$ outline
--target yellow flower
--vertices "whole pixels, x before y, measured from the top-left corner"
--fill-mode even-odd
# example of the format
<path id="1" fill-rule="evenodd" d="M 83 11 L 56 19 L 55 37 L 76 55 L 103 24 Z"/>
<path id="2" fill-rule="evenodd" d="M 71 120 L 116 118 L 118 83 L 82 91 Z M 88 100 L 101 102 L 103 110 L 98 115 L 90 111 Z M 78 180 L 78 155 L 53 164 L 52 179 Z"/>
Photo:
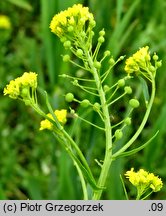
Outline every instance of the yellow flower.
<path id="1" fill-rule="evenodd" d="M 9 17 L 8 17 L 4 15 L 0 15 L 0 29 L 10 29 L 11 27 L 11 23 Z"/>
<path id="2" fill-rule="evenodd" d="M 57 118 L 60 123 L 65 124 L 67 120 L 67 110 L 63 109 L 61 110 L 55 110 L 54 113 L 55 114 Z M 40 127 L 39 130 L 45 130 L 43 129 L 53 130 L 53 125 L 49 120 L 45 119 L 46 120 L 42 120 L 40 123 Z M 53 116 L 49 113 L 49 114 L 46 115 L 51 119 L 54 120 Z"/>
<path id="3" fill-rule="evenodd" d="M 148 49 L 150 48 L 147 45 L 146 47 L 140 48 L 141 49 L 131 56 L 133 57 L 129 57 L 126 61 L 125 66 L 125 68 L 124 68 L 126 72 L 130 74 L 131 73 L 138 72 L 142 70 L 146 70 L 145 71 L 150 67 L 148 66 L 152 66 L 150 61 L 151 59 Z"/>
<path id="4" fill-rule="evenodd" d="M 163 184 L 161 179 L 156 176 L 152 173 L 148 173 L 148 172 L 142 169 L 136 172 L 134 172 L 134 168 L 131 168 L 131 170 L 126 172 L 125 176 L 130 179 L 129 180 L 135 187 L 136 185 L 139 195 L 140 195 L 144 194 L 148 189 L 152 189 L 153 192 L 157 192 L 158 191 L 162 188 Z"/>
<path id="5" fill-rule="evenodd" d="M 37 87 L 37 74 L 33 72 L 25 72 L 22 76 L 10 81 L 9 84 L 8 83 L 4 89 L 4 95 L 10 95 L 8 96 L 14 99 L 17 99 L 20 95 L 20 97 L 24 97 L 25 95 L 25 90 L 24 92 L 24 96 L 22 93 L 24 88 L 25 89 L 26 89 L 30 87 L 34 89 L 38 88 Z"/>
<path id="6" fill-rule="evenodd" d="M 94 19 L 93 14 L 89 12 L 89 8 L 88 7 L 84 7 L 80 4 L 74 4 L 73 6 L 68 8 L 68 9 L 61 12 L 55 15 L 52 20 L 50 24 L 50 26 L 51 32 L 55 33 L 58 37 L 61 37 L 70 32 L 71 34 L 71 31 L 78 32 L 83 31 L 85 28 L 85 23 L 88 22 L 92 24 L 93 23 L 94 25 Z"/>

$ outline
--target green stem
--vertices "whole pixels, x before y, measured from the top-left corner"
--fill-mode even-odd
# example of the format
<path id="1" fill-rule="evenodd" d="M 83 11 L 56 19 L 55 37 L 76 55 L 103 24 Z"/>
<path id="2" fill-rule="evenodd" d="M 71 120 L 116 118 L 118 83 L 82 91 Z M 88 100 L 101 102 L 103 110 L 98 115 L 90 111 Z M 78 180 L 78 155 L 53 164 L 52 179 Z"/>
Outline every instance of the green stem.
<path id="1" fill-rule="evenodd" d="M 151 79 L 152 83 L 152 91 L 150 101 L 148 105 L 148 107 L 145 114 L 141 124 L 140 125 L 138 129 L 131 139 L 123 146 L 120 150 L 113 154 L 113 157 L 114 159 L 122 153 L 132 145 L 133 143 L 138 137 L 142 131 L 148 119 L 153 103 L 155 95 L 155 80 L 153 76 L 153 74 L 151 77 L 152 81 Z"/>
<path id="2" fill-rule="evenodd" d="M 84 51 L 87 57 L 88 62 L 95 80 L 99 95 L 101 103 L 101 106 L 104 118 L 105 130 L 106 144 L 104 161 L 102 167 L 100 175 L 98 181 L 98 187 L 102 188 L 104 189 L 106 181 L 110 167 L 112 160 L 112 136 L 111 125 L 110 120 L 108 107 L 106 101 L 105 94 L 96 68 L 94 67 L 93 60 L 89 53 L 85 48 Z M 102 190 L 95 191 L 92 198 L 94 200 L 99 200 L 102 194 L 103 190 L 101 189 Z"/>
<path id="3" fill-rule="evenodd" d="M 81 170 L 76 162 L 75 161 L 75 165 L 80 178 L 81 183 L 83 192 L 84 200 L 88 200 L 88 196 L 86 184 L 84 178 L 84 177 Z"/>

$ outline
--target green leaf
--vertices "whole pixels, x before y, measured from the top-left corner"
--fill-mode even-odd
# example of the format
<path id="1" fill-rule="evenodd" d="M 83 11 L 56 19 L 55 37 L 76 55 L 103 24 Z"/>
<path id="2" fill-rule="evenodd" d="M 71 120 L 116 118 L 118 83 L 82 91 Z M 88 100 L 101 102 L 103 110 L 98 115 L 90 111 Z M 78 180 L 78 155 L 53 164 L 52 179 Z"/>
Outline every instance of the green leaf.
<path id="1" fill-rule="evenodd" d="M 6 0 L 9 2 L 17 6 L 26 10 L 31 11 L 32 9 L 32 7 L 27 1 L 23 0 Z"/>
<path id="2" fill-rule="evenodd" d="M 151 138 L 145 143 L 139 147 L 134 149 L 130 151 L 124 152 L 119 155 L 114 159 L 116 159 L 120 157 L 124 157 L 129 156 L 136 153 L 141 150 L 145 148 L 148 144 L 150 144 L 151 141 L 156 137 L 159 132 L 158 130 L 152 138 Z"/>

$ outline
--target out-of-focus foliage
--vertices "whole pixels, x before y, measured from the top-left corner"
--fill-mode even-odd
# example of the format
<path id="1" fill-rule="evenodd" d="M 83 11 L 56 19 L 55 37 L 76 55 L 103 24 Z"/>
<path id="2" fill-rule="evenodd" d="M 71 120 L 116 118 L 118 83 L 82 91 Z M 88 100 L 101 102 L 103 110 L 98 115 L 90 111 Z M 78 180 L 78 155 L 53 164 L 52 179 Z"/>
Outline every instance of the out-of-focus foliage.
<path id="1" fill-rule="evenodd" d="M 51 19 L 54 14 L 76 3 L 82 3 L 89 7 L 94 14 L 97 24 L 95 32 L 104 28 L 106 32 L 106 41 L 102 49 L 109 49 L 114 57 L 121 55 L 126 55 L 127 57 L 144 45 L 149 45 L 151 52 L 157 52 L 163 64 L 157 75 L 157 93 L 151 115 L 143 133 L 136 142 L 135 146 L 145 142 L 159 130 L 159 134 L 146 149 L 136 154 L 128 159 L 120 159 L 113 164 L 107 184 L 108 188 L 108 192 L 103 194 L 103 199 L 125 199 L 119 175 L 124 173 L 132 167 L 136 169 L 143 168 L 160 176 L 165 184 L 166 180 L 166 149 L 164 140 L 166 135 L 165 127 L 166 111 L 166 98 L 165 89 L 166 75 L 165 71 L 166 65 L 166 39 L 165 35 L 166 29 L 166 18 L 165 14 L 166 6 L 166 2 L 162 0 L 155 1 L 145 0 L 126 1 L 122 0 L 104 0 L 106 1 L 92 0 L 81 1 L 75 0 L 47 0 L 34 1 L 32 0 L 7 0 L 1 2 L 0 11 L 0 15 L 7 15 L 11 24 L 10 28 L 5 29 L 0 27 L 0 90 L 1 90 L 0 101 L 0 199 L 81 199 L 79 181 L 72 163 L 60 146 L 49 132 L 39 131 L 39 127 L 40 117 L 31 109 L 18 101 L 15 101 L 3 96 L 3 89 L 9 80 L 21 75 L 25 71 L 36 71 L 39 75 L 39 86 L 48 91 L 54 108 L 68 108 L 68 104 L 65 103 L 63 96 L 67 91 L 73 92 L 78 98 L 83 99 L 87 97 L 84 92 L 79 91 L 64 79 L 58 77 L 59 74 L 66 73 L 81 75 L 83 72 L 67 63 L 62 62 L 61 56 L 65 51 L 60 43 L 58 38 L 50 32 L 49 25 Z M 89 161 L 93 172 L 97 176 L 99 171 L 94 160 L 96 158 L 103 160 L 104 146 L 103 137 L 97 130 L 79 121 L 75 122 L 70 118 L 66 127 L 80 146 Z M 113 110 L 110 117 L 116 122 L 126 111 L 124 107 L 128 101 L 120 101 L 118 105 Z M 133 124 L 125 133 L 127 139 L 138 126 L 144 111 L 140 107 L 134 114 L 135 119 Z M 123 76 L 123 70 L 124 64 L 116 66 L 108 81 L 109 85 L 119 78 Z M 141 91 L 142 87 L 139 81 L 131 84 L 137 96 L 143 98 Z M 161 192 L 152 195 L 151 199 L 165 199 L 166 195 L 166 187 L 164 186 Z M 81 115 L 86 115 L 83 109 L 73 103 L 72 105 Z M 42 96 L 38 99 L 45 110 L 46 110 L 44 98 Z M 87 118 L 92 121 L 98 121 L 94 113 Z M 130 196 L 132 199 L 134 191 L 127 187 L 130 192 Z M 119 141 L 118 145 L 123 145 Z"/>

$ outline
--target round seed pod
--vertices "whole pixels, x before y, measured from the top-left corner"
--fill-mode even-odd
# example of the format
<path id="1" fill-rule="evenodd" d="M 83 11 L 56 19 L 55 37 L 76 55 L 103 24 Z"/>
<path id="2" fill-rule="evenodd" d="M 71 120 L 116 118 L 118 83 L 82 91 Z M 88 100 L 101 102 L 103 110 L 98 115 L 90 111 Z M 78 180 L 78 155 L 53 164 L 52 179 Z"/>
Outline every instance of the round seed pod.
<path id="1" fill-rule="evenodd" d="M 81 100 L 81 106 L 86 108 L 87 107 L 90 105 L 90 101 L 86 99 L 85 98 L 82 102 Z"/>
<path id="2" fill-rule="evenodd" d="M 76 52 L 76 53 L 78 57 L 82 57 L 83 56 L 83 52 L 82 49 L 78 49 Z"/>
<path id="3" fill-rule="evenodd" d="M 70 61 L 70 55 L 67 54 L 63 56 L 63 61 L 66 62 Z"/>
<path id="4" fill-rule="evenodd" d="M 125 93 L 130 94 L 132 93 L 132 88 L 130 86 L 126 86 L 124 89 Z"/>
<path id="5" fill-rule="evenodd" d="M 65 100 L 68 102 L 72 102 L 74 99 L 74 95 L 71 93 L 67 93 L 65 96 Z"/>
<path id="6" fill-rule="evenodd" d="M 123 87 L 125 84 L 125 79 L 122 79 L 118 80 L 118 87 Z"/>
<path id="7" fill-rule="evenodd" d="M 116 130 L 114 135 L 115 135 L 116 140 L 118 140 L 122 138 L 123 134 L 122 130 L 118 129 Z"/>
<path id="8" fill-rule="evenodd" d="M 94 62 L 94 67 L 98 69 L 102 68 L 101 67 L 101 63 L 97 61 Z"/>
<path id="9" fill-rule="evenodd" d="M 100 36 L 98 39 L 99 44 L 100 43 L 103 43 L 105 40 L 103 36 Z"/>
<path id="10" fill-rule="evenodd" d="M 138 100 L 136 99 L 132 99 L 129 101 L 129 105 L 133 108 L 135 108 L 139 107 L 140 104 Z"/>

